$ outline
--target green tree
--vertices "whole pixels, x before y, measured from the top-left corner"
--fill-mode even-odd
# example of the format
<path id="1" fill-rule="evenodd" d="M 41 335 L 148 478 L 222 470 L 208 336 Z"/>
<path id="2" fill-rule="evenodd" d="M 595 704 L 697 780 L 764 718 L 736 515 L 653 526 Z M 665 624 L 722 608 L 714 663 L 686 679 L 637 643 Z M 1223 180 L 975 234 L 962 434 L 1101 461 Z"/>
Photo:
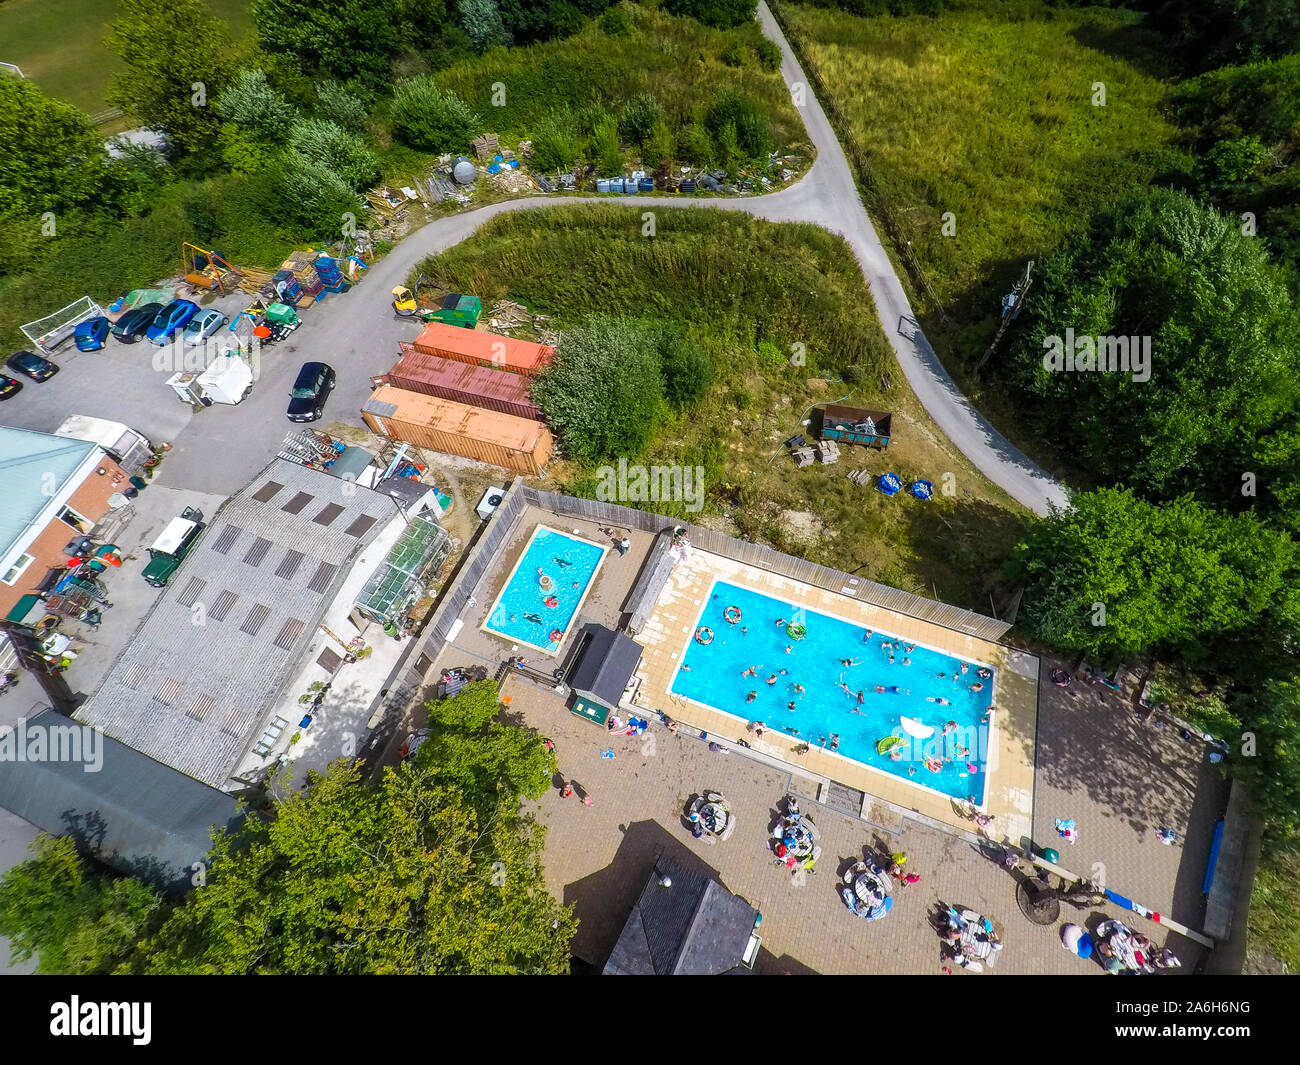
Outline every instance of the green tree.
<path id="1" fill-rule="evenodd" d="M 399 81 L 396 86 L 390 112 L 395 132 L 404 143 L 419 149 L 440 152 L 459 152 L 467 150 L 470 142 L 482 129 L 482 119 L 455 94 L 441 91 L 431 76 L 417 76 Z"/>
<path id="2" fill-rule="evenodd" d="M 1198 70 L 1274 58 L 1300 52 L 1300 8 L 1290 0 L 1170 0 L 1155 11 L 1148 22 Z"/>
<path id="3" fill-rule="evenodd" d="M 766 71 L 773 72 L 779 71 L 782 59 L 781 51 L 778 44 L 764 37 L 755 46 L 755 52 L 761 68 Z"/>
<path id="4" fill-rule="evenodd" d="M 380 175 L 380 161 L 362 137 L 346 131 L 334 123 L 323 119 L 312 118 L 301 120 L 293 125 L 290 136 L 292 147 L 316 164 L 333 172 L 351 189 L 358 190 L 373 183 Z"/>
<path id="5" fill-rule="evenodd" d="M 309 235 L 313 238 L 332 239 L 341 233 L 345 214 L 354 214 L 361 208 L 362 200 L 343 178 L 324 160 L 311 157 L 292 146 L 277 154 L 267 170 L 267 211 L 275 221 Z"/>
<path id="6" fill-rule="evenodd" d="M 6 75 L 0 77 L 0 141 L 5 147 L 0 153 L 0 216 L 18 215 L 39 226 L 39 216 L 46 211 L 60 212 L 95 204 L 100 198 L 100 187 L 108 165 L 102 140 L 80 111 L 68 104 L 49 98 L 31 82 Z"/>
<path id="7" fill-rule="evenodd" d="M 661 119 L 652 126 L 649 134 L 643 146 L 643 156 L 648 166 L 656 167 L 662 164 L 669 164 L 673 161 L 674 149 L 674 139 L 666 121 Z"/>
<path id="8" fill-rule="evenodd" d="M 580 153 L 580 141 L 574 116 L 568 108 L 563 108 L 549 114 L 539 125 L 532 138 L 530 164 L 542 172 L 552 172 L 569 169 L 577 160 Z"/>
<path id="9" fill-rule="evenodd" d="M 495 0 L 461 0 L 460 9 L 461 24 L 477 52 L 482 53 L 494 47 L 510 45 L 511 37 L 503 24 L 500 11 Z"/>
<path id="10" fill-rule="evenodd" d="M 1242 234 L 1239 224 L 1179 193 L 1157 189 L 1119 206 L 1045 262 L 1025 306 L 1028 312 L 1010 351 L 1008 373 L 1020 396 L 1024 418 L 1102 480 L 1126 483 L 1154 498 L 1169 498 L 1188 491 L 1217 506 L 1240 499 L 1240 476 L 1260 437 L 1274 430 L 1300 403 L 1300 335 L 1290 291 L 1259 241 Z M 1073 330 L 1075 348 L 1085 356 L 1097 337 L 1122 338 L 1127 346 L 1149 344 L 1149 381 L 1132 372 L 1068 372 L 1058 367 L 1054 354 L 1063 351 L 1067 329 Z"/>
<path id="11" fill-rule="evenodd" d="M 1245 784 L 1253 799 L 1257 813 L 1266 823 L 1267 842 L 1274 847 L 1294 849 L 1300 841 L 1300 743 L 1300 679 L 1278 680 L 1274 679 L 1241 694 L 1232 704 L 1233 713 L 1240 722 L 1242 731 L 1251 735 L 1253 749 L 1243 751 L 1240 743 L 1230 746 L 1228 761 L 1231 773 Z"/>
<path id="12" fill-rule="evenodd" d="M 1151 504 L 1122 489 L 1105 489 L 1075 496 L 1070 510 L 1032 522 L 1013 555 L 1009 574 L 1026 587 L 1018 623 L 1035 638 L 1063 650 L 1088 653 L 1110 666 L 1131 655 L 1161 646 L 1194 655 L 1206 653 L 1224 633 L 1240 632 L 1289 597 L 1288 582 L 1296 577 L 1297 547 L 1286 535 L 1266 529 L 1250 514 L 1226 516 L 1185 497 L 1162 504 Z"/>
<path id="13" fill-rule="evenodd" d="M 659 356 L 666 399 L 679 409 L 687 407 L 705 394 L 713 379 L 714 367 L 708 356 L 688 337 L 678 323 L 666 320 L 659 327 L 656 345 Z"/>
<path id="14" fill-rule="evenodd" d="M 664 0 L 663 9 L 674 15 L 691 17 L 707 25 L 720 28 L 733 28 L 754 20 L 757 9 L 757 0 Z"/>
<path id="15" fill-rule="evenodd" d="M 1268 150 L 1256 136 L 1251 135 L 1217 143 L 1198 160 L 1198 179 L 1202 190 L 1211 196 L 1216 197 L 1242 190 L 1256 177 L 1268 157 Z"/>
<path id="16" fill-rule="evenodd" d="M 711 166 L 715 157 L 714 148 L 708 131 L 700 123 L 693 123 L 684 126 L 678 131 L 676 141 L 676 154 L 679 159 L 693 166 L 702 167 Z"/>
<path id="17" fill-rule="evenodd" d="M 346 82 L 353 79 L 375 93 L 387 88 L 391 61 L 410 41 L 432 31 L 446 16 L 445 5 L 424 0 L 344 0 L 324 4 L 309 0 L 254 0 L 249 10 L 261 47 L 269 53 L 291 57 L 307 72 Z"/>
<path id="18" fill-rule="evenodd" d="M 201 0 L 179 0 L 162 6 L 150 0 L 120 0 L 117 19 L 110 26 L 106 44 L 122 58 L 125 67 L 114 76 L 108 97 L 141 124 L 164 130 L 171 144 L 185 152 L 199 152 L 213 144 L 221 121 L 213 105 L 231 78 L 230 45 L 223 22 L 213 16 Z"/>
<path id="19" fill-rule="evenodd" d="M 236 124 L 246 133 L 256 139 L 269 144 L 280 144 L 288 139 L 291 125 L 297 114 L 296 109 L 268 83 L 265 73 L 260 70 L 243 68 L 217 100 L 216 108 L 221 117 Z"/>
<path id="20" fill-rule="evenodd" d="M 318 117 L 334 122 L 341 127 L 352 132 L 364 132 L 368 121 L 368 115 L 365 105 L 361 99 L 347 91 L 345 87 L 333 80 L 325 79 L 316 85 L 317 101 L 315 110 Z"/>
<path id="21" fill-rule="evenodd" d="M 413 763 L 386 770 L 376 785 L 363 785 L 356 763 L 337 763 L 323 776 L 313 773 L 305 789 L 278 800 L 273 820 L 249 819 L 240 835 L 218 840 L 207 885 L 194 891 L 146 946 L 147 970 L 156 973 L 267 974 L 560 974 L 568 971 L 569 941 L 576 927 L 572 914 L 544 891 L 540 858 L 543 829 L 519 811 L 519 795 L 505 788 L 494 795 L 467 792 Z"/>
<path id="22" fill-rule="evenodd" d="M 579 328 L 564 332 L 552 366 L 536 380 L 531 393 L 562 437 L 567 452 L 576 459 L 598 462 L 624 456 L 630 459 L 640 454 L 654 434 L 664 386 L 653 329 L 635 318 L 593 315 Z"/>
<path id="23" fill-rule="evenodd" d="M 40 836 L 33 844 L 31 857 L 7 871 L 0 880 L 0 935 L 8 936 L 13 959 L 21 961 L 36 956 L 41 974 L 102 975 L 131 971 L 137 946 L 161 921 L 170 908 L 159 894 L 136 879 L 106 877 L 81 858 L 71 837 Z"/>
<path id="24" fill-rule="evenodd" d="M 606 116 L 597 123 L 593 129 L 590 141 L 589 152 L 600 173 L 610 176 L 621 176 L 623 168 L 622 154 L 620 150 L 617 124 L 612 116 Z"/>

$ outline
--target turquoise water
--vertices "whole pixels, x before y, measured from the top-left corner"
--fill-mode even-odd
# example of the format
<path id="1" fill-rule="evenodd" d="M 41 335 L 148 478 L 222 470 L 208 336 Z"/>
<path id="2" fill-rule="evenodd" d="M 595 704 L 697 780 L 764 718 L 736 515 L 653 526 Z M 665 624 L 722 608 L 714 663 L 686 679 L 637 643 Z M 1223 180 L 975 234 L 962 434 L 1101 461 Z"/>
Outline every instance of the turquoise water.
<path id="1" fill-rule="evenodd" d="M 713 708 L 819 746 L 838 734 L 837 754 L 951 797 L 985 802 L 989 726 L 981 720 L 993 702 L 997 676 L 979 677 L 980 663 L 967 663 L 968 673 L 961 674 L 961 661 L 944 652 L 917 645 L 910 651 L 891 634 L 878 630 L 869 636 L 863 626 L 803 608 L 718 580 L 695 625 L 712 629 L 715 638 L 708 646 L 691 639 L 671 690 Z M 877 753 L 877 741 L 892 734 L 908 739 L 899 762 Z M 928 739 L 912 739 L 900 726 L 904 716 L 934 730 Z M 800 621 L 806 628 L 806 638 L 793 641 L 777 620 Z M 741 609 L 741 621 L 730 625 L 723 614 L 730 605 Z M 883 644 L 897 641 L 892 664 Z M 942 763 L 937 772 L 925 767 L 927 757 Z M 983 689 L 973 693 L 968 687 L 983 683 Z M 946 699 L 950 706 L 926 700 Z"/>
<path id="2" fill-rule="evenodd" d="M 534 532 L 520 562 L 485 623 L 486 628 L 510 639 L 542 648 L 554 650 L 560 641 L 550 641 L 549 634 L 556 629 L 565 634 L 605 551 L 601 546 L 541 527 Z M 551 591 L 544 591 L 539 584 L 539 569 L 552 580 Z M 554 597 L 556 606 L 546 606 L 547 597 Z"/>

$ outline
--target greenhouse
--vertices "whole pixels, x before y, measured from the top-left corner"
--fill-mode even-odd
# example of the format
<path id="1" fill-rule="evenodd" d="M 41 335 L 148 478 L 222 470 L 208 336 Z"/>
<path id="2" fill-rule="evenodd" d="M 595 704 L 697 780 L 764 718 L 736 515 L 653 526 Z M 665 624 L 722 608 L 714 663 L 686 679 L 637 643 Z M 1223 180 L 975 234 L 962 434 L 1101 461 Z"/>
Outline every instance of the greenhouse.
<path id="1" fill-rule="evenodd" d="M 368 615 L 385 622 L 399 622 L 408 610 L 429 590 L 426 583 L 436 572 L 448 555 L 450 548 L 450 535 L 429 517 L 417 516 L 408 525 L 404 532 L 363 588 L 357 599 L 357 606 Z"/>

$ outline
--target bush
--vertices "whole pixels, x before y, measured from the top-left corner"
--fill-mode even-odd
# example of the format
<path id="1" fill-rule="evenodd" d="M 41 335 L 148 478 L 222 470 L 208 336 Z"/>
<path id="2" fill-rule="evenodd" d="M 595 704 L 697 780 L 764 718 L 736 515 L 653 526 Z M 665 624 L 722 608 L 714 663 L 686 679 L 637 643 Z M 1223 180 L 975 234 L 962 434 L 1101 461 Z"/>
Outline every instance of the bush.
<path id="1" fill-rule="evenodd" d="M 335 81 L 325 80 L 316 86 L 317 97 L 316 114 L 320 117 L 334 122 L 342 128 L 359 133 L 365 129 L 368 118 L 367 110 L 362 100 L 348 92 L 342 85 Z"/>
<path id="2" fill-rule="evenodd" d="M 756 350 L 760 367 L 770 369 L 781 369 L 788 365 L 786 357 L 781 350 L 774 342 L 764 340 L 757 343 Z"/>
<path id="3" fill-rule="evenodd" d="M 733 28 L 754 20 L 757 8 L 757 0 L 665 0 L 663 8 L 671 14 L 692 17 L 706 25 L 721 28 Z"/>
<path id="4" fill-rule="evenodd" d="M 729 90 L 722 94 L 709 109 L 705 118 L 705 125 L 711 134 L 721 142 L 724 130 L 729 124 L 734 126 L 737 143 L 741 152 L 749 158 L 760 158 L 771 152 L 774 145 L 774 138 L 770 123 L 760 107 L 752 100 L 737 91 Z"/>
<path id="5" fill-rule="evenodd" d="M 738 40 L 733 40 L 723 50 L 720 57 L 724 64 L 731 67 L 743 67 L 748 61 L 749 53 L 744 43 Z"/>
<path id="6" fill-rule="evenodd" d="M 643 147 L 643 160 L 647 166 L 656 167 L 663 163 L 671 163 L 673 156 L 673 140 L 672 135 L 665 121 L 661 120 L 655 123 L 648 138 Z"/>
<path id="7" fill-rule="evenodd" d="M 532 396 L 561 435 L 568 454 L 579 461 L 605 461 L 621 456 L 636 458 L 655 435 L 657 409 L 662 399 L 664 387 L 653 328 L 635 318 L 603 316 L 591 316 L 582 327 L 564 333 L 553 363 L 532 386 Z"/>
<path id="8" fill-rule="evenodd" d="M 461 0 L 460 7 L 461 23 L 476 50 L 481 53 L 498 46 L 509 45 L 511 41 L 511 36 L 504 26 L 501 15 L 495 0 Z"/>
<path id="9" fill-rule="evenodd" d="M 401 80 L 396 84 L 390 114 L 394 129 L 400 140 L 412 147 L 435 152 L 464 151 L 482 128 L 482 119 L 454 94 L 441 92 L 432 77 L 421 76 Z"/>
<path id="10" fill-rule="evenodd" d="M 281 144 L 287 139 L 291 124 L 296 116 L 296 109 L 270 86 L 263 71 L 245 68 L 241 70 L 231 85 L 222 92 L 216 103 L 216 110 L 226 120 L 236 123 L 247 134 L 266 143 Z"/>
<path id="11" fill-rule="evenodd" d="M 656 123 L 663 121 L 664 111 L 658 100 L 648 94 L 643 93 L 632 97 L 625 102 L 620 113 L 617 131 L 626 142 L 639 146 L 647 141 Z"/>
<path id="12" fill-rule="evenodd" d="M 714 370 L 712 362 L 704 352 L 688 338 L 677 323 L 668 322 L 661 326 L 657 346 L 666 398 L 679 409 L 688 406 L 706 393 L 713 378 Z"/>
<path id="13" fill-rule="evenodd" d="M 1201 190 L 1213 196 L 1223 195 L 1243 188 L 1256 177 L 1269 155 L 1268 150 L 1256 136 L 1251 135 L 1232 140 L 1222 141 L 1215 145 L 1198 161 L 1197 174 Z"/>
<path id="14" fill-rule="evenodd" d="M 333 238 L 339 234 L 344 214 L 357 211 L 361 201 L 335 169 L 327 161 L 312 158 L 292 145 L 278 156 L 271 170 L 272 177 L 268 207 L 276 221 L 296 227 L 313 238 Z"/>
<path id="15" fill-rule="evenodd" d="M 314 118 L 300 121 L 293 126 L 290 146 L 317 164 L 327 168 L 352 190 L 370 185 L 380 176 L 381 170 L 379 159 L 363 138 L 344 130 L 333 122 Z"/>
<path id="16" fill-rule="evenodd" d="M 623 163 L 619 145 L 617 126 L 611 115 L 600 121 L 593 131 L 591 142 L 591 157 L 601 173 L 607 176 L 618 176 L 622 174 Z"/>
<path id="17" fill-rule="evenodd" d="M 762 38 L 755 47 L 756 55 L 760 66 L 763 70 L 774 72 L 780 69 L 782 58 L 781 50 L 777 44 L 766 38 Z"/>
<path id="18" fill-rule="evenodd" d="M 630 36 L 633 29 L 632 23 L 626 11 L 620 6 L 614 6 L 605 11 L 600 17 L 599 24 L 601 29 L 607 36 L 619 38 Z"/>
<path id="19" fill-rule="evenodd" d="M 539 126 L 532 138 L 531 165 L 540 171 L 547 172 L 567 170 L 577 161 L 580 154 L 580 141 L 577 131 L 577 125 L 574 115 L 566 108 L 555 113 Z"/>
<path id="20" fill-rule="evenodd" d="M 684 162 L 697 167 L 707 167 L 712 165 L 714 158 L 714 148 L 708 132 L 700 123 L 693 123 L 680 128 L 676 140 L 676 156 Z"/>

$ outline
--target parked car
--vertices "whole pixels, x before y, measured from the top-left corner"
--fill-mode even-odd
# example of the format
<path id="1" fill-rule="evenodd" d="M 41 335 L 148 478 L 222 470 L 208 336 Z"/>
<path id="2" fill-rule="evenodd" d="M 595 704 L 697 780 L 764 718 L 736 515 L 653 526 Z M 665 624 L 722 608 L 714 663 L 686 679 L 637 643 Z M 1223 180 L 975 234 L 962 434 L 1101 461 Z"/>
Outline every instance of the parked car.
<path id="1" fill-rule="evenodd" d="M 157 316 L 163 309 L 163 303 L 149 303 L 125 312 L 111 328 L 112 335 L 123 343 L 135 343 L 144 335 Z"/>
<path id="2" fill-rule="evenodd" d="M 159 346 L 165 346 L 175 333 L 184 328 L 199 311 L 199 307 L 191 301 L 177 298 L 165 306 L 158 313 L 153 322 L 146 331 L 146 339 Z"/>
<path id="3" fill-rule="evenodd" d="M 108 319 L 102 316 L 98 316 L 86 320 L 78 324 L 75 329 L 74 336 L 76 348 L 81 351 L 96 351 L 103 348 L 109 334 L 110 326 Z"/>
<path id="4" fill-rule="evenodd" d="M 287 411 L 287 417 L 293 422 L 307 422 L 317 420 L 321 417 L 327 399 L 335 384 L 336 379 L 335 372 L 327 365 L 317 361 L 303 364 L 295 381 Z"/>
<path id="5" fill-rule="evenodd" d="M 196 345 L 200 344 L 217 332 L 228 320 L 226 315 L 214 308 L 194 316 L 184 330 L 184 342 L 188 345 Z"/>
<path id="6" fill-rule="evenodd" d="M 10 356 L 7 361 L 8 367 L 38 382 L 43 382 L 59 371 L 56 364 L 30 351 L 19 351 Z"/>
<path id="7" fill-rule="evenodd" d="M 0 374 L 0 401 L 10 398 L 18 393 L 22 387 L 21 383 L 15 379 L 6 375 Z"/>
<path id="8" fill-rule="evenodd" d="M 148 549 L 150 560 L 142 573 L 146 582 L 156 587 L 164 587 L 196 544 L 205 528 L 202 511 L 186 506 L 180 516 L 171 520 L 161 534 Z"/>

